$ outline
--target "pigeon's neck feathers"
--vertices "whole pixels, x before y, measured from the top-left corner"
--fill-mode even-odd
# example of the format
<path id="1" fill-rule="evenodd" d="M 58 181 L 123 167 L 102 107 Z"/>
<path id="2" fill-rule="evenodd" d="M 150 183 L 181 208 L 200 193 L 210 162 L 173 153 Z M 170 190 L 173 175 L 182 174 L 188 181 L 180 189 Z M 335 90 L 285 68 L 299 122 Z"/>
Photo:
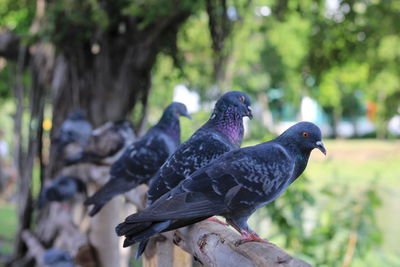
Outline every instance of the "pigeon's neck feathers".
<path id="1" fill-rule="evenodd" d="M 294 159 L 295 163 L 294 174 L 292 178 L 292 182 L 299 176 L 302 174 L 306 167 L 311 153 L 311 149 L 301 149 L 299 145 L 296 143 L 295 139 L 289 136 L 284 133 L 275 139 L 275 141 L 285 148 L 288 154 Z"/>
<path id="2" fill-rule="evenodd" d="M 178 118 L 171 113 L 169 112 L 164 112 L 164 113 L 160 120 L 159 121 L 153 128 L 160 130 L 165 133 L 178 143 L 180 142 L 180 122 Z"/>
<path id="3" fill-rule="evenodd" d="M 204 126 L 204 128 L 214 130 L 221 134 L 228 139 L 230 143 L 231 143 L 237 147 L 240 147 L 243 138 L 244 130 L 243 123 L 243 119 L 239 112 L 233 107 L 222 111 L 215 110 L 208 121 Z"/>

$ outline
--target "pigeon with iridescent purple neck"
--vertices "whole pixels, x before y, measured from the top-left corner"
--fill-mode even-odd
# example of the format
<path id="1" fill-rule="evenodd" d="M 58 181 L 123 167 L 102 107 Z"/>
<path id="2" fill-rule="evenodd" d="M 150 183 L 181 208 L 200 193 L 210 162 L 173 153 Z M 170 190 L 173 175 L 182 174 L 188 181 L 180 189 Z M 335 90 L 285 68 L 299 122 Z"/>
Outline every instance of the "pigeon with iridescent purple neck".
<path id="1" fill-rule="evenodd" d="M 273 140 L 253 146 L 237 149 L 226 153 L 208 165 L 198 170 L 172 190 L 158 199 L 145 209 L 126 218 L 124 222 L 117 226 L 116 231 L 119 236 L 126 236 L 124 246 L 129 246 L 137 242 L 144 242 L 150 237 L 159 233 L 172 230 L 196 223 L 215 215 L 219 215 L 225 217 L 228 223 L 236 229 L 242 237 L 237 244 L 254 241 L 259 242 L 268 242 L 257 235 L 247 224 L 248 218 L 259 208 L 271 202 L 282 194 L 303 172 L 307 165 L 311 152 L 315 148 L 326 154 L 326 150 L 322 142 L 321 130 L 311 122 L 300 122 L 289 128 L 282 134 Z M 139 231 L 131 232 L 129 226 L 134 225 Z"/>
<path id="2" fill-rule="evenodd" d="M 147 183 L 165 161 L 176 149 L 180 143 L 180 126 L 179 117 L 184 116 L 189 117 L 186 106 L 183 103 L 173 102 L 164 111 L 163 115 L 158 123 L 154 126 L 142 137 L 138 140 L 133 142 L 123 153 L 117 161 L 111 166 L 110 175 L 111 179 L 92 196 L 85 201 L 85 205 L 94 205 L 93 208 L 88 215 L 93 216 L 98 213 L 103 206 L 115 196 L 125 193 L 141 184 Z"/>
<path id="3" fill-rule="evenodd" d="M 148 194 L 148 205 L 178 185 L 183 180 L 190 176 L 193 172 L 211 162 L 227 152 L 240 147 L 244 133 L 243 120 L 245 116 L 252 118 L 250 98 L 244 92 L 232 91 L 224 94 L 216 103 L 212 114 L 209 120 L 200 128 L 184 143 L 180 146 L 177 150 L 163 165 L 154 177 L 151 179 Z M 147 243 L 147 240 L 141 243 L 137 252 L 137 256 L 143 253 Z M 127 225 L 130 232 L 141 230 L 133 225 Z"/>

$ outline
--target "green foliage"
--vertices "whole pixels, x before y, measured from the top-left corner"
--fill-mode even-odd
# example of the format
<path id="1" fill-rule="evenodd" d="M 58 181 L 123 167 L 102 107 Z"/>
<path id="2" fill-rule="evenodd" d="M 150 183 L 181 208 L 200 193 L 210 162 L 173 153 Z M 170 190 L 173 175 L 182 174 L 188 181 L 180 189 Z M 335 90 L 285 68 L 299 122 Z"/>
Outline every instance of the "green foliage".
<path id="1" fill-rule="evenodd" d="M 164 0 L 138 0 L 134 1 L 124 1 L 128 3 L 122 10 L 122 14 L 127 15 L 132 15 L 141 18 L 139 25 L 139 28 L 143 29 L 156 21 L 161 17 L 169 15 L 174 12 L 177 4 L 177 2 Z M 180 7 L 185 10 L 188 10 L 188 12 L 196 10 L 203 5 L 202 1 L 183 0 L 179 2 Z"/>
<path id="2" fill-rule="evenodd" d="M 317 202 L 311 193 L 310 182 L 303 176 L 278 199 L 266 207 L 267 215 L 272 218 L 272 222 L 277 231 L 271 236 L 275 239 L 284 239 L 285 246 L 315 266 L 339 266 L 349 257 L 350 263 L 355 258 L 362 260 L 369 251 L 382 243 L 382 234 L 376 222 L 376 210 L 382 204 L 376 190 L 376 186 L 372 185 L 364 191 L 360 192 L 356 195 L 350 193 L 348 187 L 329 184 L 323 188 Z"/>
<path id="3" fill-rule="evenodd" d="M 27 0 L 2 0 L 0 3 L 0 31 L 7 29 L 16 33 L 21 34 L 26 34 L 29 29 L 34 16 L 35 6 L 35 1 Z"/>
<path id="4" fill-rule="evenodd" d="M 12 249 L 14 236 L 16 232 L 16 226 L 17 222 L 16 215 L 15 205 L 6 203 L 1 200 L 0 201 L 0 216 L 1 220 L 0 235 L 0 253 L 3 254 L 8 254 L 12 252 Z"/>
<path id="5" fill-rule="evenodd" d="M 212 72 L 212 59 L 211 40 L 208 31 L 206 31 L 208 21 L 206 13 L 203 11 L 196 15 L 191 17 L 185 24 L 179 33 L 177 43 L 181 60 L 184 62 L 184 68 L 181 69 L 183 76 L 183 83 L 187 84 L 189 88 L 197 90 L 203 97 L 213 81 L 211 81 Z"/>
<path id="6" fill-rule="evenodd" d="M 93 0 L 75 1 L 56 0 L 49 3 L 47 15 L 47 20 L 50 22 L 46 24 L 42 34 L 53 42 L 58 46 L 62 47 L 71 44 L 80 45 L 95 38 L 95 33 L 99 30 L 105 30 L 110 24 L 110 14 L 107 14 L 98 1 Z M 123 1 L 116 1 L 116 7 Z"/>

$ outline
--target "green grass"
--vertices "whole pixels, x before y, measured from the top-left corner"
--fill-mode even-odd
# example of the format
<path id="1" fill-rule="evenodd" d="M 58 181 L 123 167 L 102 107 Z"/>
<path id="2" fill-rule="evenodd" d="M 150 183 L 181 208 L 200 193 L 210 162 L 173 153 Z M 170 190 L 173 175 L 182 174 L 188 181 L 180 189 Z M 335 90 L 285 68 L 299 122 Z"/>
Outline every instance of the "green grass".
<path id="1" fill-rule="evenodd" d="M 377 220 L 383 235 L 383 243 L 381 247 L 377 247 L 370 253 L 366 257 L 369 266 L 400 266 L 400 247 L 398 243 L 400 235 L 400 141 L 358 140 L 348 140 L 330 141 L 324 142 L 328 152 L 327 158 L 315 151 L 313 153 L 305 173 L 316 190 L 328 185 L 340 187 L 341 185 L 345 185 L 349 187 L 349 192 L 356 194 L 372 184 L 376 187 L 382 200 L 382 205 L 377 211 Z M 364 266 L 365 262 L 363 263 L 355 261 L 354 266 Z"/>
<path id="2" fill-rule="evenodd" d="M 16 210 L 15 205 L 0 201 L 0 254 L 10 254 L 12 250 L 14 237 L 16 230 L 17 223 L 16 214 Z"/>

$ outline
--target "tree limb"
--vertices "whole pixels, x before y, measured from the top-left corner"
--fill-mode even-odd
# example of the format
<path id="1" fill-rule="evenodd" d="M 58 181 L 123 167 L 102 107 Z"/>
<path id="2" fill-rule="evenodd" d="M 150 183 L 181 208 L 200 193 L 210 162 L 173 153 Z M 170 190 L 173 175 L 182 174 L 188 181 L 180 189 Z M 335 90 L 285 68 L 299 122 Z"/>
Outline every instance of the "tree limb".
<path id="1" fill-rule="evenodd" d="M 20 36 L 19 36 L 12 32 L 8 31 L 1 33 L 0 34 L 0 57 L 3 57 L 9 60 L 17 61 L 18 59 L 21 40 Z M 25 59 L 27 60 L 28 50 L 27 48 L 25 51 L 26 55 Z"/>
<path id="2" fill-rule="evenodd" d="M 286 252 L 275 245 L 256 242 L 250 242 L 239 245 L 236 245 L 240 239 L 239 235 L 226 227 L 214 222 L 204 221 L 191 226 L 179 229 L 172 232 L 168 233 L 167 238 L 172 240 L 183 249 L 193 255 L 199 261 L 206 266 L 288 266 L 305 267 L 310 265 L 303 261 L 293 257 Z"/>

